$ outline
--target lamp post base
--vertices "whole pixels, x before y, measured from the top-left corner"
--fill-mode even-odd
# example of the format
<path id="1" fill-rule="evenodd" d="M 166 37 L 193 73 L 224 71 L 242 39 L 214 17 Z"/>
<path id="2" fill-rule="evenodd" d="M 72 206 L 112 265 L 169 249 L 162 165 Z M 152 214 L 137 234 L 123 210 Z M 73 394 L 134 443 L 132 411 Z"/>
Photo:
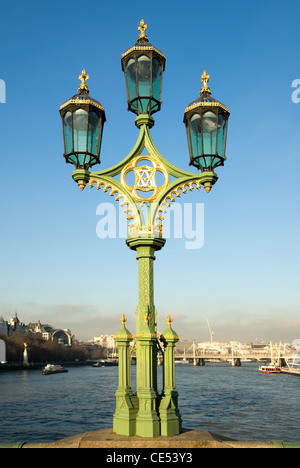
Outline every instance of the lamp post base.
<path id="1" fill-rule="evenodd" d="M 178 394 L 176 389 L 173 393 L 172 391 L 166 393 L 162 398 L 159 409 L 160 421 L 161 432 L 161 436 L 170 436 L 179 435 L 182 430 L 182 425 L 181 418 L 180 414 L 178 410 Z"/>
<path id="2" fill-rule="evenodd" d="M 130 436 L 136 435 L 136 419 L 138 408 L 138 402 L 136 397 L 132 395 L 132 392 L 125 395 L 123 391 L 118 391 L 117 389 L 116 396 L 117 406 L 116 411 L 113 418 L 113 432 L 119 435 Z"/>

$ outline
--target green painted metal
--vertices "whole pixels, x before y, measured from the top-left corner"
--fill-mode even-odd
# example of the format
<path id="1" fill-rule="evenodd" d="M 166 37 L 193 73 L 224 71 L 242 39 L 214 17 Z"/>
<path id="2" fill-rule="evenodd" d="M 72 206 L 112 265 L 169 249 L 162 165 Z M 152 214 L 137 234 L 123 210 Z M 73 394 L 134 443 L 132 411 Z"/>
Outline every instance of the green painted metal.
<path id="1" fill-rule="evenodd" d="M 163 392 L 159 407 L 159 414 L 161 422 L 161 436 L 170 436 L 180 434 L 182 425 L 181 416 L 178 407 L 178 392 L 175 385 L 175 346 L 179 339 L 178 335 L 172 328 L 169 323 L 167 329 L 162 334 L 160 338 L 164 345 L 164 358 L 163 367 L 164 379 Z"/>
<path id="2" fill-rule="evenodd" d="M 131 359 L 129 347 L 133 337 L 131 333 L 127 329 L 123 323 L 121 329 L 116 334 L 114 338 L 118 346 L 119 354 L 119 385 L 115 395 L 116 395 L 116 410 L 113 419 L 113 431 L 121 435 L 132 436 L 136 434 L 136 417 L 138 409 L 138 400 L 133 394 L 131 387 Z"/>
<path id="3" fill-rule="evenodd" d="M 160 435 L 160 422 L 158 410 L 157 369 L 157 339 L 156 334 L 157 330 L 156 315 L 156 311 L 154 303 L 153 266 L 155 258 L 155 252 L 161 249 L 165 244 L 165 239 L 161 238 L 128 238 L 126 242 L 129 247 L 137 252 L 139 284 L 139 303 L 136 312 L 136 354 L 137 396 L 139 403 L 139 409 L 136 421 L 136 435 L 144 437 L 155 437 Z"/>
<path id="4" fill-rule="evenodd" d="M 153 142 L 150 132 L 155 120 L 147 114 L 137 116 L 135 123 L 139 130 L 139 136 L 131 152 L 119 163 L 103 171 L 91 172 L 80 168 L 73 172 L 73 178 L 82 190 L 86 184 L 97 183 L 97 189 L 104 185 L 104 191 L 116 196 L 117 200 L 129 207 L 135 226 L 146 226 L 142 206 L 149 206 L 146 224 L 150 231 L 142 231 L 126 240 L 128 247 L 137 252 L 139 287 L 139 300 L 136 312 L 136 339 L 135 343 L 136 361 L 136 395 L 133 395 L 131 387 L 131 375 L 129 347 L 132 337 L 124 325 L 115 336 L 119 349 L 119 384 L 116 394 L 116 408 L 113 425 L 114 432 L 121 435 L 148 437 L 156 437 L 160 435 L 178 435 L 181 430 L 181 418 L 178 406 L 178 394 L 175 384 L 175 347 L 178 337 L 170 325 L 161 336 L 164 347 L 164 386 L 162 394 L 157 393 L 157 352 L 158 348 L 156 310 L 154 303 L 154 285 L 153 281 L 155 253 L 163 248 L 166 242 L 162 235 L 154 236 L 154 229 L 157 218 L 168 198 L 172 201 L 181 194 L 179 190 L 186 192 L 186 184 L 191 191 L 195 183 L 199 189 L 202 184 L 208 191 L 218 178 L 214 172 L 194 173 L 184 171 L 174 166 L 161 155 Z M 158 161 L 174 179 L 150 202 L 138 200 L 116 177 L 136 157 L 147 153 Z"/>
<path id="5" fill-rule="evenodd" d="M 145 326 L 142 330 L 144 336 L 137 338 L 136 348 L 137 370 L 137 396 L 139 404 L 139 408 L 136 420 L 136 435 L 143 437 L 156 437 L 160 435 L 160 422 L 157 410 L 158 403 L 157 386 L 157 368 L 156 337 L 151 337 L 151 331 L 149 326 L 146 323 Z"/>
<path id="6" fill-rule="evenodd" d="M 170 175 L 177 179 L 169 184 L 152 203 L 153 208 L 149 210 L 147 224 L 152 225 L 156 216 L 160 204 L 167 195 L 172 193 L 175 189 L 181 185 L 196 181 L 200 181 L 202 185 L 209 184 L 214 185 L 218 179 L 217 175 L 213 172 L 194 173 L 182 170 L 173 165 L 162 156 L 156 147 L 153 141 L 150 133 L 150 129 L 154 123 L 153 118 L 143 114 L 136 118 L 136 124 L 140 130 L 136 143 L 130 153 L 121 161 L 115 165 L 107 169 L 100 171 L 92 172 L 82 169 L 76 169 L 73 173 L 73 178 L 78 184 L 81 180 L 86 185 L 91 178 L 97 180 L 102 180 L 117 187 L 119 193 L 124 195 L 130 202 L 135 211 L 136 218 L 141 226 L 145 224 L 140 202 L 137 202 L 132 195 L 115 177 L 119 175 L 124 167 L 135 157 L 143 153 L 144 149 L 148 150 L 149 155 L 153 155 L 161 163 L 165 166 Z"/>
<path id="7" fill-rule="evenodd" d="M 13 443 L 9 443 L 1 444 L 0 442 L 0 449 L 6 448 L 11 449 L 20 449 L 24 446 L 25 442 L 11 442 Z"/>
<path id="8" fill-rule="evenodd" d="M 153 282 L 154 272 L 153 272 L 155 256 L 155 252 L 162 249 L 165 244 L 166 240 L 162 238 L 144 237 L 136 237 L 132 238 L 128 238 L 126 242 L 130 249 L 136 250 L 138 263 L 139 293 L 139 302 L 136 313 L 137 317 L 137 324 L 136 333 L 139 334 L 144 322 L 143 322 L 145 313 L 148 313 L 150 318 L 149 325 L 152 333 L 156 333 L 156 313 L 154 303 L 154 287 Z"/>

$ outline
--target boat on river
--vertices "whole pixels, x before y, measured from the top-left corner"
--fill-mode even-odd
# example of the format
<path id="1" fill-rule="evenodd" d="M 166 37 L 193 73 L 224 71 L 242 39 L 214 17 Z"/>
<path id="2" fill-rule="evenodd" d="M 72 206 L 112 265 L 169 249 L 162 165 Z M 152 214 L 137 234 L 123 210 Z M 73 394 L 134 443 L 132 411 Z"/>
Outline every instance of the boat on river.
<path id="1" fill-rule="evenodd" d="M 269 374 L 277 374 L 281 373 L 282 369 L 280 363 L 280 348 L 281 344 L 280 342 L 278 355 L 274 359 L 273 354 L 273 350 L 272 343 L 270 343 L 271 351 L 271 359 L 270 363 L 263 365 L 259 366 L 259 372 Z"/>
<path id="2" fill-rule="evenodd" d="M 47 364 L 43 369 L 42 374 L 43 375 L 50 375 L 60 373 L 66 373 L 69 371 L 60 365 Z"/>
<path id="3" fill-rule="evenodd" d="M 261 365 L 259 368 L 259 372 L 263 373 L 272 374 L 278 374 L 282 372 L 282 370 L 280 366 L 275 363 L 269 363 L 271 364 Z"/>
<path id="4" fill-rule="evenodd" d="M 105 367 L 118 366 L 118 360 L 116 359 L 105 359 L 98 361 L 91 366 L 93 367 Z"/>

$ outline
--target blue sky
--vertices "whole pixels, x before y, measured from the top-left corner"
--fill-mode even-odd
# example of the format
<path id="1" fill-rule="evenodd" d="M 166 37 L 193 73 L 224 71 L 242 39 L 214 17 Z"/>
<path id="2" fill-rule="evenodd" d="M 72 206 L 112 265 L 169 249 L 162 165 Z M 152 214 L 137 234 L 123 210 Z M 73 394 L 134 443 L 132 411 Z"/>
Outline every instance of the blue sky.
<path id="1" fill-rule="evenodd" d="M 17 311 L 20 319 L 25 322 L 40 320 L 61 328 L 70 328 L 77 337 L 87 339 L 104 332 L 115 332 L 119 327 L 119 318 L 124 312 L 128 319 L 128 328 L 134 333 L 137 301 L 137 263 L 134 253 L 126 247 L 124 239 L 99 239 L 96 234 L 98 204 L 111 201 L 110 197 L 95 189 L 79 190 L 71 178 L 72 166 L 64 163 L 61 124 L 59 106 L 77 91 L 79 74 L 84 67 L 90 76 L 88 83 L 91 95 L 104 105 L 107 117 L 101 153 L 102 169 L 110 167 L 128 154 L 138 137 L 133 114 L 127 111 L 125 84 L 120 61 L 122 53 L 137 41 L 139 20 L 145 18 L 149 40 L 166 55 L 161 111 L 156 114 L 152 137 L 163 156 L 182 169 L 190 170 L 183 116 L 186 105 L 197 98 L 204 68 L 209 72 L 212 95 L 228 106 L 231 112 L 227 143 L 227 163 L 217 170 L 219 181 L 208 196 L 203 190 L 188 193 L 183 201 L 205 205 L 205 242 L 200 250 L 186 250 L 185 239 L 169 239 L 155 262 L 155 300 L 161 330 L 167 313 L 173 316 L 175 330 L 185 339 L 209 340 L 208 317 L 216 340 L 252 341 L 256 339 L 291 341 L 300 337 L 299 239 L 300 105 L 292 102 L 292 81 L 300 79 L 299 56 L 299 2 L 270 0 L 245 2 L 216 0 L 213 5 L 191 0 L 185 2 L 160 0 L 150 2 L 122 1 L 23 1 L 1 3 L 0 60 L 0 78 L 6 82 L 6 103 L 0 104 L 1 201 L 0 258 L 0 314 L 7 320 Z"/>

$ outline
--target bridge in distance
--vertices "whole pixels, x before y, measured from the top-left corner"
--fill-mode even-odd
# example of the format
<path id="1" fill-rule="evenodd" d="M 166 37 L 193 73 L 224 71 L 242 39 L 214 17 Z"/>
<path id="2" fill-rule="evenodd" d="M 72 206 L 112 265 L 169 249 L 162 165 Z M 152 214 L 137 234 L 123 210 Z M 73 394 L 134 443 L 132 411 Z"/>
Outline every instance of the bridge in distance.
<path id="1" fill-rule="evenodd" d="M 267 352 L 257 352 L 241 353 L 237 352 L 231 353 L 221 353 L 197 352 L 190 354 L 182 354 L 176 353 L 175 358 L 176 362 L 182 362 L 187 361 L 192 362 L 196 365 L 204 365 L 205 361 L 220 362 L 232 362 L 233 365 L 239 365 L 243 362 L 251 362 L 270 361 L 275 358 L 276 360 L 276 356 L 272 355 L 271 351 Z M 282 360 L 289 361 L 294 358 L 294 353 L 288 353 L 283 356 L 279 356 Z"/>

